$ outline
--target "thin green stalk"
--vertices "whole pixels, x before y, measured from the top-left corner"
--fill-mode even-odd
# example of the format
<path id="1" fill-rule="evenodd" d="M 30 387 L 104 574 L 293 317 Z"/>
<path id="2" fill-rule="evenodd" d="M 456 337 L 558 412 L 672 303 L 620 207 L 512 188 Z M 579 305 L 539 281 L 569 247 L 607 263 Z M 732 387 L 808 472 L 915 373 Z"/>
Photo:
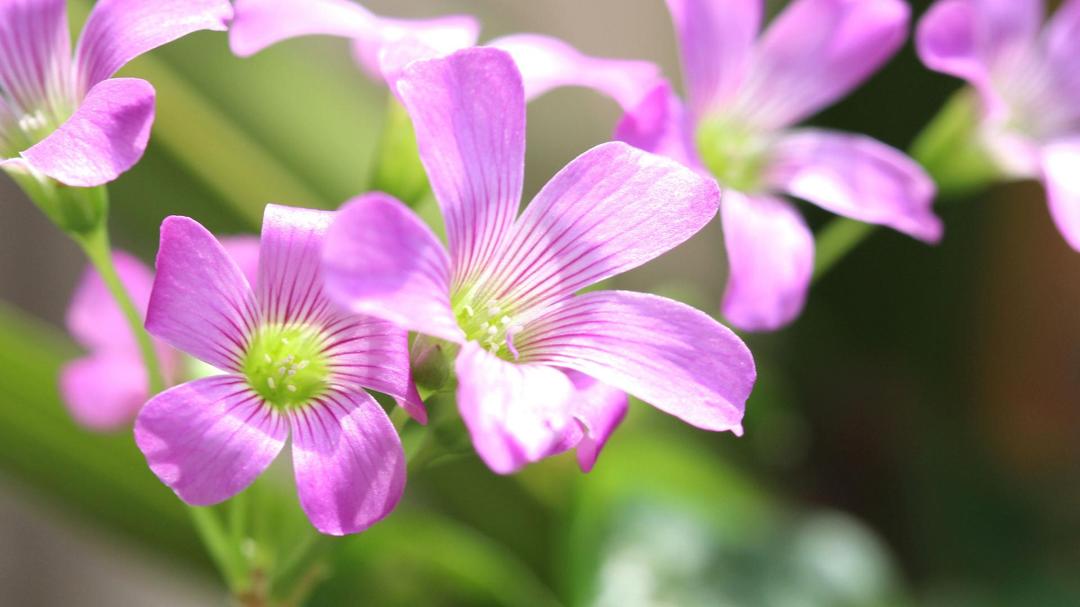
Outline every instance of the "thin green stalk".
<path id="1" fill-rule="evenodd" d="M 878 226 L 853 220 L 843 217 L 837 217 L 815 235 L 816 244 L 815 261 L 812 281 L 816 282 L 852 250 L 869 237 L 876 230 Z"/>
<path id="2" fill-rule="evenodd" d="M 189 510 L 194 526 L 212 558 L 225 579 L 227 586 L 234 595 L 239 595 L 246 591 L 248 583 L 247 568 L 243 555 L 238 544 L 231 541 L 229 535 L 213 510 L 208 507 L 190 507 Z"/>
<path id="3" fill-rule="evenodd" d="M 149 393 L 156 394 L 166 387 L 157 353 L 152 340 L 144 327 L 142 315 L 134 304 L 116 269 L 112 255 L 106 223 L 102 221 L 99 226 L 85 235 L 74 236 L 91 262 L 124 315 L 137 342 L 148 376 Z"/>

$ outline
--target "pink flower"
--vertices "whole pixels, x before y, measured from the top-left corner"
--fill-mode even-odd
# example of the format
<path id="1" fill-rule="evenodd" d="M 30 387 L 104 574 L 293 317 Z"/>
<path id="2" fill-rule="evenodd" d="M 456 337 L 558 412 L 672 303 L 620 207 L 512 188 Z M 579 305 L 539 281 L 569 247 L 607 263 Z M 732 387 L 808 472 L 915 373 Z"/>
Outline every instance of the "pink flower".
<path id="1" fill-rule="evenodd" d="M 60 389 L 63 400 L 77 423 L 89 429 L 101 431 L 117 430 L 129 425 L 149 397 L 148 379 L 138 346 L 120 309 L 95 270 L 88 266 L 79 284 L 67 312 L 66 321 L 69 332 L 90 353 L 65 365 L 60 375 Z M 151 269 L 131 255 L 117 250 L 114 259 L 118 275 L 139 311 L 144 317 L 154 277 Z M 221 243 L 251 282 L 255 280 L 258 254 L 258 240 L 253 237 L 238 236 L 223 239 Z M 157 350 L 167 381 L 189 375 L 181 355 L 158 340 Z"/>
<path id="2" fill-rule="evenodd" d="M 101 0 L 95 4 L 72 57 L 65 0 L 6 0 L 0 4 L 0 166 L 7 170 L 42 174 L 70 186 L 90 187 L 107 183 L 135 165 L 145 150 L 154 114 L 154 90 L 148 82 L 134 78 L 111 78 L 125 63 L 146 52 L 199 29 L 223 30 L 233 11 L 226 0 Z"/>
<path id="3" fill-rule="evenodd" d="M 146 404 L 135 421 L 135 439 L 155 474 L 185 501 L 198 506 L 220 502 L 243 490 L 273 461 L 291 432 L 293 464 L 301 504 L 317 530 L 334 535 L 359 532 L 387 515 L 400 499 L 405 483 L 405 457 L 395 429 L 379 404 L 364 389 L 374 389 L 404 400 L 415 415 L 423 412 L 409 375 L 406 333 L 389 323 L 340 311 L 323 296 L 319 251 L 332 213 L 269 205 L 265 213 L 255 289 L 214 237 L 193 219 L 172 216 L 164 221 L 146 327 L 156 338 L 220 370 L 221 374 L 188 382 L 157 395 Z"/>
<path id="4" fill-rule="evenodd" d="M 721 211 L 730 275 L 723 303 L 724 316 L 745 330 L 774 330 L 796 319 L 804 304 L 813 270 L 814 242 L 812 233 L 794 206 L 779 195 L 787 194 L 859 221 L 884 225 L 930 243 L 940 240 L 943 227 L 931 210 L 936 188 L 924 171 L 906 155 L 869 137 L 791 126 L 840 99 L 882 65 L 904 42 L 910 9 L 902 0 L 794 0 L 759 37 L 764 2 L 760 0 L 667 0 L 680 44 L 689 102 L 686 108 L 666 84 L 658 87 L 619 124 L 616 137 L 648 151 L 665 154 L 717 179 L 725 189 Z"/>
<path id="5" fill-rule="evenodd" d="M 441 56 L 476 45 L 480 26 L 472 16 L 458 15 L 425 20 L 395 19 L 377 16 L 351 0 L 237 0 L 235 7 L 236 15 L 230 30 L 230 46 L 238 56 L 250 56 L 271 45 L 293 37 L 318 34 L 344 37 L 352 40 L 354 55 L 364 70 L 375 79 L 391 82 L 398 71 L 412 60 Z M 583 55 L 568 44 L 551 37 L 533 34 L 514 34 L 490 41 L 485 45 L 503 49 L 512 55 L 522 73 L 527 98 L 532 99 L 554 88 L 565 86 L 580 86 L 594 89 L 611 97 L 625 109 L 633 108 L 659 80 L 659 69 L 650 62 L 596 58 Z"/>
<path id="6" fill-rule="evenodd" d="M 520 216 L 525 144 L 525 90 L 513 59 L 500 49 L 481 48 L 459 51 L 445 58 L 414 62 L 405 68 L 395 87 L 414 124 L 420 155 L 445 220 L 448 248 L 403 204 L 384 194 L 363 195 L 342 208 L 328 232 L 323 257 L 329 296 L 358 313 L 370 314 L 444 341 L 456 351 L 457 404 L 480 457 L 496 472 L 506 473 L 577 443 L 581 467 L 589 470 L 604 442 L 625 413 L 627 392 L 700 428 L 740 432 L 744 406 L 756 376 L 751 354 L 737 336 L 701 312 L 667 299 L 638 293 L 602 290 L 575 296 L 580 290 L 653 259 L 689 238 L 714 216 L 720 199 L 717 184 L 672 161 L 617 143 L 603 144 L 583 154 L 555 175 Z"/>
<path id="7" fill-rule="evenodd" d="M 982 108 L 978 136 L 1000 169 L 1012 178 L 1039 178 L 1045 186 L 1051 214 L 1060 232 L 1074 249 L 1080 250 L 1080 0 L 1066 0 L 1043 28 L 1044 4 L 1041 0 L 946 0 L 935 3 L 920 23 L 916 44 L 921 58 L 929 68 L 967 80 L 978 92 Z"/>

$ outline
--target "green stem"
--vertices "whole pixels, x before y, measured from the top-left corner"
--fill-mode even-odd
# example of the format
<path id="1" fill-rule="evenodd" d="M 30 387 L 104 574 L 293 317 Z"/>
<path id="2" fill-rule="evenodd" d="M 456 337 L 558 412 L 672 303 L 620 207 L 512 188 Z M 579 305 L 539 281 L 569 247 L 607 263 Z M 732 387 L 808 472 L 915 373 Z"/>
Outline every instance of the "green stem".
<path id="1" fill-rule="evenodd" d="M 246 565 L 238 544 L 234 543 L 211 507 L 188 507 L 194 525 L 208 552 L 222 574 L 231 592 L 236 596 L 246 592 L 248 583 Z"/>
<path id="2" fill-rule="evenodd" d="M 157 353 L 152 340 L 144 327 L 142 315 L 136 307 L 120 278 L 113 260 L 106 223 L 102 221 L 98 227 L 85 234 L 72 236 L 80 245 L 124 315 L 137 342 L 148 376 L 149 394 L 156 394 L 166 387 Z"/>
<path id="3" fill-rule="evenodd" d="M 878 226 L 842 217 L 833 220 L 815 235 L 816 244 L 815 261 L 812 281 L 816 282 L 833 267 L 848 253 L 865 240 L 876 230 Z"/>

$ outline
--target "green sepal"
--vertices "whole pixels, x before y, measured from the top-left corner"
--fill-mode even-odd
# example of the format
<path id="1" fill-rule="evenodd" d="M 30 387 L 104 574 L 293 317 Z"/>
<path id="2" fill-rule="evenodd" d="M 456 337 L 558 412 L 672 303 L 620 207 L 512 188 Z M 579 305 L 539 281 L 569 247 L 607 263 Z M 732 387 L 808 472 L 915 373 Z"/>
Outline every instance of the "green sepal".
<path id="1" fill-rule="evenodd" d="M 62 230 L 70 235 L 77 237 L 89 235 L 99 230 L 105 223 L 108 212 L 108 199 L 106 186 L 98 186 L 88 188 L 68 186 L 46 176 L 29 172 L 21 169 L 7 169 L 8 173 L 27 195 L 44 213 L 48 218 Z"/>
<path id="2" fill-rule="evenodd" d="M 411 121 L 404 107 L 391 94 L 384 117 L 384 126 L 380 139 L 369 189 L 373 191 L 381 191 L 392 195 L 411 207 L 416 207 L 429 192 L 429 184 L 425 170 L 420 159 L 414 131 Z"/>
<path id="3" fill-rule="evenodd" d="M 937 184 L 941 196 L 945 198 L 963 196 L 977 191 L 1005 178 L 1005 174 L 990 155 L 980 135 L 980 115 L 979 100 L 975 91 L 967 86 L 952 96 L 938 113 L 917 137 L 910 149 L 912 157 L 925 168 Z"/>

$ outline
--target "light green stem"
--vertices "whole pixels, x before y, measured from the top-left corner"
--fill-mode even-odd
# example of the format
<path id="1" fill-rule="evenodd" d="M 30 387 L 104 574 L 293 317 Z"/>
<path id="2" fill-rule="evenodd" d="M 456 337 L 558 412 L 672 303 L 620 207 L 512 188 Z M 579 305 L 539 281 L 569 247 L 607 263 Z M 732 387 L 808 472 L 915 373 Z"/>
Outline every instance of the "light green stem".
<path id="1" fill-rule="evenodd" d="M 208 552 L 222 574 L 231 592 L 236 596 L 246 592 L 248 584 L 247 567 L 238 543 L 231 541 L 230 536 L 214 511 L 208 507 L 189 507 L 189 512 L 193 523 Z"/>
<path id="2" fill-rule="evenodd" d="M 150 394 L 156 394 L 165 388 L 160 362 L 152 340 L 144 327 L 142 315 L 134 304 L 116 269 L 112 255 L 106 223 L 102 221 L 97 228 L 85 234 L 73 235 L 98 273 L 126 319 L 137 342 L 147 373 Z"/>

